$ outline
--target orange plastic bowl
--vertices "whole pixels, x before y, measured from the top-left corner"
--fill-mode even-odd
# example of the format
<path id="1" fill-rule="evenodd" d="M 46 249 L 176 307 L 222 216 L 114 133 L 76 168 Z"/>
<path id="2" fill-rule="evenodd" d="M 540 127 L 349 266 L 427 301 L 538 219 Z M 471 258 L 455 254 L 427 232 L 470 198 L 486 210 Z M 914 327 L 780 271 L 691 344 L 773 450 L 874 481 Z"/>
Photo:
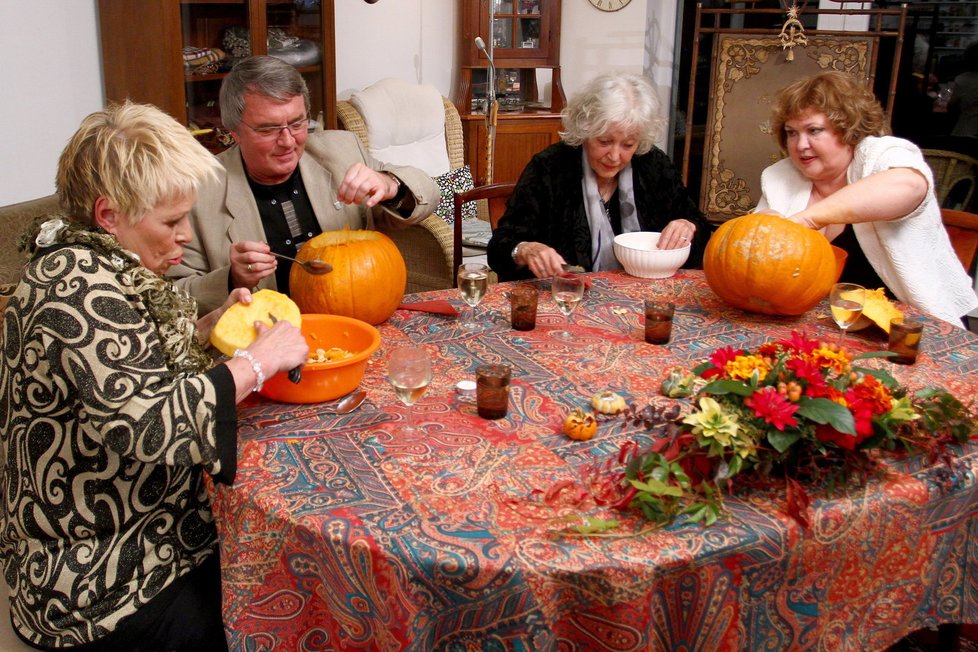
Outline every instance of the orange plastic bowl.
<path id="1" fill-rule="evenodd" d="M 319 348 L 327 350 L 333 347 L 338 347 L 354 353 L 352 357 L 339 361 L 307 364 L 302 370 L 302 380 L 297 385 L 289 381 L 287 372 L 281 372 L 266 381 L 259 394 L 273 400 L 290 403 L 316 403 L 331 400 L 352 392 L 360 383 L 365 371 L 368 360 L 381 344 L 381 335 L 375 327 L 363 321 L 345 316 L 321 314 L 303 314 L 301 329 L 312 352 Z"/>
<path id="2" fill-rule="evenodd" d="M 840 278 L 845 266 L 848 254 L 846 251 L 834 245 L 831 245 L 836 262 L 836 283 Z"/>

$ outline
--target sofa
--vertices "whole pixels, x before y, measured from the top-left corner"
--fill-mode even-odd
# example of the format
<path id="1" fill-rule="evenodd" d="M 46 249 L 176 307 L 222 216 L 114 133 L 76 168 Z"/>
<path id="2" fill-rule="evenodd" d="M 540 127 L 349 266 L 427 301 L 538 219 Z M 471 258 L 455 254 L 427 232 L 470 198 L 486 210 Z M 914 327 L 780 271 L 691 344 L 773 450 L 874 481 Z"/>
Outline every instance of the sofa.
<path id="1" fill-rule="evenodd" d="M 0 308 L 6 305 L 7 298 L 12 292 L 18 282 L 27 259 L 24 253 L 18 251 L 17 244 L 24 231 L 35 219 L 56 213 L 60 209 L 56 195 L 49 195 L 41 198 L 0 207 Z"/>

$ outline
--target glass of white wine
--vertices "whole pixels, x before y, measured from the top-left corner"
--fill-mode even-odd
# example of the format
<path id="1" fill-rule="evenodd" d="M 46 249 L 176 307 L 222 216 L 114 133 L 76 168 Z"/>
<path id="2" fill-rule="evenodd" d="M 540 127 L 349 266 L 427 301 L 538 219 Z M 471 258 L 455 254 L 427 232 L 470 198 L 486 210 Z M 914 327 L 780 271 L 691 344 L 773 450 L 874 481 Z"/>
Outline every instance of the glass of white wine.
<path id="1" fill-rule="evenodd" d="M 467 329 L 475 329 L 480 326 L 475 320 L 475 310 L 487 292 L 490 268 L 486 264 L 476 263 L 463 263 L 458 267 L 457 282 L 462 298 L 471 308 L 461 320 L 461 325 Z"/>
<path id="2" fill-rule="evenodd" d="M 577 309 L 583 298 L 585 287 L 585 280 L 582 275 L 571 272 L 565 272 L 552 277 L 552 295 L 561 313 L 566 316 L 569 324 L 571 314 Z M 559 330 L 551 332 L 554 337 L 567 341 L 572 340 L 573 336 L 568 330 Z"/>
<path id="3" fill-rule="evenodd" d="M 837 283 L 832 286 L 830 297 L 830 306 L 832 317 L 842 331 L 842 342 L 844 343 L 848 329 L 858 320 L 862 313 L 865 300 L 865 290 L 861 285 L 850 283 Z"/>
<path id="4" fill-rule="evenodd" d="M 404 427 L 405 432 L 415 432 L 416 430 L 413 405 L 422 397 L 431 381 L 431 363 L 428 353 L 422 348 L 411 346 L 394 348 L 388 355 L 388 377 L 399 400 L 409 407 Z"/>

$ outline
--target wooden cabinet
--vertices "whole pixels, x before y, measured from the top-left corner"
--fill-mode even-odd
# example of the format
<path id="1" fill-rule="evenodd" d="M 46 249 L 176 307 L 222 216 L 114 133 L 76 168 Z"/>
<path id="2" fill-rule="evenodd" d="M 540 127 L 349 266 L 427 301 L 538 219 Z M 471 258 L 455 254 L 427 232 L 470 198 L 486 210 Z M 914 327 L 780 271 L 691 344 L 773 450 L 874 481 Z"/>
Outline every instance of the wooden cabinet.
<path id="1" fill-rule="evenodd" d="M 559 47 L 561 0 L 462 0 L 461 12 L 460 73 L 454 101 L 463 120 L 467 163 L 471 166 L 477 185 L 487 183 L 490 178 L 487 157 L 489 68 L 487 56 L 476 46 L 476 38 L 480 37 L 491 51 L 496 71 L 495 88 L 499 105 L 491 180 L 495 182 L 515 181 L 533 155 L 559 139 L 560 120 L 559 114 L 566 101 L 560 78 Z M 539 78 L 549 75 L 550 101 L 544 104 Z"/>
<path id="2" fill-rule="evenodd" d="M 516 181 L 526 165 L 534 155 L 559 140 L 560 117 L 545 113 L 501 114 L 498 119 L 496 132 L 493 173 L 493 182 Z M 470 165 L 476 185 L 484 185 L 488 177 L 486 148 L 487 138 L 487 125 L 484 114 L 469 114 L 462 117 L 465 147 L 465 160 Z"/>
<path id="3" fill-rule="evenodd" d="M 99 18 L 105 91 L 107 101 L 131 100 L 155 104 L 184 124 L 196 129 L 221 128 L 218 95 L 221 82 L 238 54 L 269 54 L 269 38 L 275 55 L 295 65 L 307 82 L 310 92 L 312 119 L 322 115 L 327 128 L 335 126 L 334 0 L 99 0 Z M 203 141 L 213 149 L 220 149 L 214 131 Z M 221 53 L 225 54 L 224 60 L 215 60 Z"/>

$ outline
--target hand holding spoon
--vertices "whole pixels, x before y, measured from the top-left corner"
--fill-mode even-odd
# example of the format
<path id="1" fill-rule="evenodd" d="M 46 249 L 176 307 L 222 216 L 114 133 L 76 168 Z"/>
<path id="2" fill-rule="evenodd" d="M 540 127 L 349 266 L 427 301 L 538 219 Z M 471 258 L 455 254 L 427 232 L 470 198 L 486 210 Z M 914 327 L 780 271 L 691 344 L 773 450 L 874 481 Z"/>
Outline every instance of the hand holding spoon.
<path id="1" fill-rule="evenodd" d="M 333 269 L 329 263 L 316 259 L 303 262 L 291 257 L 271 251 L 269 253 L 276 257 L 289 260 L 298 265 L 306 272 L 313 275 L 321 275 L 331 272 Z"/>

